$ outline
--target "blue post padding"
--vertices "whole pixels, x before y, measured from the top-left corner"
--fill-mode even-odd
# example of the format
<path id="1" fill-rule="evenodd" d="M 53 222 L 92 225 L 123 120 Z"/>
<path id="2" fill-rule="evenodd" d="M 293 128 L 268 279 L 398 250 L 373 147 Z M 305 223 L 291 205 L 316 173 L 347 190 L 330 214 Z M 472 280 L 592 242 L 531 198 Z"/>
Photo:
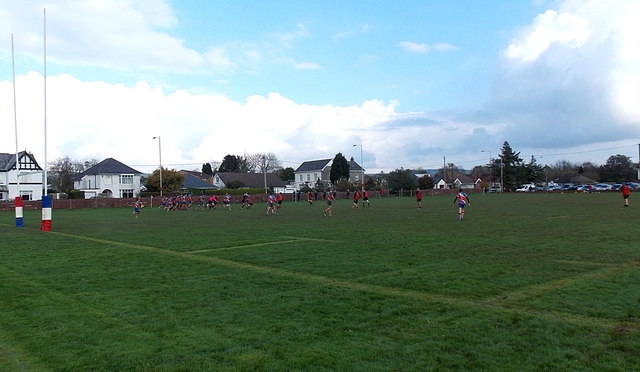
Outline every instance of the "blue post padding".
<path id="1" fill-rule="evenodd" d="M 16 218 L 16 227 L 23 227 L 23 219 L 21 216 L 20 218 Z"/>
<path id="2" fill-rule="evenodd" d="M 43 196 L 42 197 L 42 208 L 52 208 L 52 204 L 51 197 L 47 195 Z"/>

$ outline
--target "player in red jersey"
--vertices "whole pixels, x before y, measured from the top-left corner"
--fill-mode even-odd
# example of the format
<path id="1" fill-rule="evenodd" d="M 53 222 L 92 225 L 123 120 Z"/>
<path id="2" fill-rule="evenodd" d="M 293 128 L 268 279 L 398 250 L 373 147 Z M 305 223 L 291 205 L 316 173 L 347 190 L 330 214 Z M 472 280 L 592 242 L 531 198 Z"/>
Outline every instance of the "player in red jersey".
<path id="1" fill-rule="evenodd" d="M 284 197 L 281 191 L 276 197 L 277 205 L 277 206 L 278 211 L 281 207 L 284 199 Z"/>
<path id="2" fill-rule="evenodd" d="M 623 184 L 621 187 L 621 191 L 624 201 L 623 207 L 629 207 L 629 198 L 631 191 L 628 185 L 627 184 Z"/>
<path id="3" fill-rule="evenodd" d="M 423 195 L 422 190 L 419 189 L 421 188 L 417 188 L 416 192 L 416 196 L 417 206 L 418 208 L 422 208 L 422 199 Z"/>
<path id="4" fill-rule="evenodd" d="M 352 210 L 360 208 L 358 206 L 358 202 L 360 198 L 360 194 L 358 190 L 356 190 L 353 195 L 353 203 Z"/>
<path id="5" fill-rule="evenodd" d="M 323 215 L 326 216 L 332 216 L 333 204 L 333 203 L 335 200 L 335 198 L 332 192 L 330 191 L 326 193 L 327 208 L 323 211 Z"/>
<path id="6" fill-rule="evenodd" d="M 369 194 L 367 190 L 366 189 L 363 191 L 362 200 L 362 206 L 364 207 L 366 202 L 366 206 L 370 206 L 369 198 Z"/>

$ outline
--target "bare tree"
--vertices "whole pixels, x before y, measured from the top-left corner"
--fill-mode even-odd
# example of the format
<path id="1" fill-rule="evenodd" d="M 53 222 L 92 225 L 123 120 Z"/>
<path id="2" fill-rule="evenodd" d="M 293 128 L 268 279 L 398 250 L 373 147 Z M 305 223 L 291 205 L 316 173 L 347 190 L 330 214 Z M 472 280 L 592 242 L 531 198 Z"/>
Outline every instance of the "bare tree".
<path id="1" fill-rule="evenodd" d="M 82 172 L 98 163 L 96 159 L 91 159 L 83 161 L 73 160 L 67 156 L 65 157 L 54 160 L 49 166 L 49 173 L 50 171 L 49 182 L 52 189 L 63 192 L 67 192 L 73 189 L 73 179 L 75 175 Z"/>
<path id="2" fill-rule="evenodd" d="M 246 159 L 249 171 L 256 173 L 269 173 L 274 172 L 282 168 L 281 163 L 277 157 L 274 153 L 268 152 L 270 153 L 261 153 L 245 154 L 244 157 Z"/>

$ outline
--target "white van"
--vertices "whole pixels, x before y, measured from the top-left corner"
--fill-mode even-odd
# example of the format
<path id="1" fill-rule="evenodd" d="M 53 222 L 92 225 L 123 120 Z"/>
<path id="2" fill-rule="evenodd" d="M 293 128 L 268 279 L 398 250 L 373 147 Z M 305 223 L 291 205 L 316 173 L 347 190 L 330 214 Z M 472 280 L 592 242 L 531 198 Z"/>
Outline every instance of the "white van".
<path id="1" fill-rule="evenodd" d="M 536 187 L 534 184 L 525 184 L 527 185 L 522 185 L 520 188 L 516 189 L 516 192 L 535 192 L 537 188 Z"/>

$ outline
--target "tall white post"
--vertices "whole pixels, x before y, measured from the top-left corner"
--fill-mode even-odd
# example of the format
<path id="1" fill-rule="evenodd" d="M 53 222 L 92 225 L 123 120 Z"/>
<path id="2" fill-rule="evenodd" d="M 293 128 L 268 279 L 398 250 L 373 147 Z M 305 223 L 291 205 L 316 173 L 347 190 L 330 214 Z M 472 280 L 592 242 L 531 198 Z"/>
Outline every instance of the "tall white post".
<path id="1" fill-rule="evenodd" d="M 159 157 L 159 178 L 160 196 L 162 199 L 163 195 L 163 190 L 162 169 L 162 156 L 161 137 L 159 136 L 154 136 L 153 139 L 158 139 Z"/>

